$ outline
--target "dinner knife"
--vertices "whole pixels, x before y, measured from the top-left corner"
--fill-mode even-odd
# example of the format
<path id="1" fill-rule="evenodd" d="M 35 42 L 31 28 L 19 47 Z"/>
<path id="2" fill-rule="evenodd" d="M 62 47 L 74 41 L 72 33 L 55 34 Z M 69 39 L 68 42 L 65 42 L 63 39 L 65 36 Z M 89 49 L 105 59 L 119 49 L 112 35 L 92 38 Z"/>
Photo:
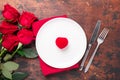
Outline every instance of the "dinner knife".
<path id="1" fill-rule="evenodd" d="M 82 62 L 80 66 L 80 69 L 78 70 L 82 71 L 84 67 L 84 64 L 86 60 L 90 49 L 92 45 L 95 41 L 97 37 L 100 27 L 101 23 L 101 20 L 98 20 L 92 34 L 92 36 L 89 42 L 88 47 L 84 56 L 82 60 Z"/>

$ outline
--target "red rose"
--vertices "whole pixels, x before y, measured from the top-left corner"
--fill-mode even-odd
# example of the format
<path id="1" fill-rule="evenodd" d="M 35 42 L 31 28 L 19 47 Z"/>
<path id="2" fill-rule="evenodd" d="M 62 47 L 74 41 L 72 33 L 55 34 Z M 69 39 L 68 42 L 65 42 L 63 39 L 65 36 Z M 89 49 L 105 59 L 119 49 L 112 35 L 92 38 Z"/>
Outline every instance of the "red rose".
<path id="1" fill-rule="evenodd" d="M 23 26 L 27 28 L 30 28 L 33 22 L 37 19 L 34 14 L 33 14 L 29 12 L 23 12 L 21 16 L 20 15 L 19 23 Z"/>
<path id="2" fill-rule="evenodd" d="M 19 41 L 17 36 L 13 35 L 5 35 L 1 38 L 3 39 L 2 42 L 2 46 L 8 50 L 8 51 L 12 51 L 14 48 L 15 47 L 18 45 Z"/>
<path id="3" fill-rule="evenodd" d="M 26 45 L 31 43 L 34 39 L 34 36 L 32 31 L 25 29 L 21 29 L 18 33 L 17 35 L 19 40 L 21 43 Z"/>
<path id="4" fill-rule="evenodd" d="M 13 33 L 18 30 L 18 27 L 17 26 L 5 21 L 3 21 L 0 25 L 0 32 L 3 34 L 8 34 L 11 33 L 9 34 Z"/>
<path id="5" fill-rule="evenodd" d="M 20 15 L 18 11 L 14 8 L 8 4 L 7 3 L 4 7 L 4 11 L 3 9 L 2 14 L 4 17 L 4 18 L 13 22 L 16 22 L 18 19 Z"/>

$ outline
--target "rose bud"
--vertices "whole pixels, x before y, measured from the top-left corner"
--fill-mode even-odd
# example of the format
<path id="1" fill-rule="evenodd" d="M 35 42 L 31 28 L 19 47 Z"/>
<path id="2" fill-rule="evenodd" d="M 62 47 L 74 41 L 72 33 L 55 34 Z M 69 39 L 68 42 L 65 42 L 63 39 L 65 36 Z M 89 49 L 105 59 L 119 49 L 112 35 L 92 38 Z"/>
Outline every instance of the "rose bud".
<path id="1" fill-rule="evenodd" d="M 36 20 L 37 20 L 37 16 L 36 18 L 35 15 L 29 12 L 23 12 L 21 16 L 20 17 L 19 22 L 23 27 L 27 28 L 31 28 L 32 23 Z"/>
<path id="2" fill-rule="evenodd" d="M 29 44 L 34 40 L 34 36 L 32 31 L 25 29 L 21 29 L 18 33 L 17 35 L 20 42 L 25 45 Z"/>
<path id="3" fill-rule="evenodd" d="M 2 46 L 8 50 L 9 51 L 11 51 L 18 45 L 19 41 L 17 36 L 13 35 L 9 34 L 11 35 L 5 35 L 1 38 L 3 39 L 2 42 Z"/>
<path id="4" fill-rule="evenodd" d="M 9 34 L 13 33 L 18 30 L 18 27 L 17 26 L 5 21 L 2 21 L 1 25 L 0 23 L 0 32 L 3 34 Z"/>
<path id="5" fill-rule="evenodd" d="M 2 12 L 3 17 L 7 20 L 14 22 L 16 22 L 19 18 L 20 15 L 18 11 L 14 8 L 8 4 L 7 3 L 4 7 L 4 10 Z"/>

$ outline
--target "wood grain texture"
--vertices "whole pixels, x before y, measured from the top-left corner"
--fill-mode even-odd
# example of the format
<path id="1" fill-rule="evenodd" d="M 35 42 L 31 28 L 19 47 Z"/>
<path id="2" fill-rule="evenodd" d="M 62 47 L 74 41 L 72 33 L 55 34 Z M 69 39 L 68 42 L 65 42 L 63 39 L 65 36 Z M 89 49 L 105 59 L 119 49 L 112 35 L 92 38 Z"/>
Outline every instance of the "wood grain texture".
<path id="1" fill-rule="evenodd" d="M 18 62 L 20 65 L 19 71 L 28 72 L 29 74 L 29 76 L 25 79 L 28 80 L 120 80 L 120 75 L 119 77 L 120 71 L 120 36 L 119 38 L 120 30 L 120 0 L 0 0 L 0 13 L 3 9 L 3 6 L 7 3 L 11 5 L 16 8 L 16 9 L 22 13 L 22 11 L 28 11 L 33 13 L 40 19 L 41 19 L 53 16 L 62 15 L 66 14 L 70 18 L 74 20 L 80 24 L 86 33 L 87 38 L 88 42 L 92 34 L 92 32 L 97 21 L 99 18 L 102 22 L 102 23 L 100 31 L 105 27 L 109 28 L 111 30 L 110 31 L 105 41 L 100 47 L 89 70 L 86 74 L 78 70 L 74 70 L 57 74 L 48 76 L 49 77 L 44 77 L 39 66 L 39 62 L 38 59 L 27 59 L 19 57 L 15 58 L 16 62 Z M 94 44 L 94 45 L 85 64 L 87 64 L 88 60 L 92 53 L 96 44 Z M 1 14 L 0 17 L 2 17 Z"/>

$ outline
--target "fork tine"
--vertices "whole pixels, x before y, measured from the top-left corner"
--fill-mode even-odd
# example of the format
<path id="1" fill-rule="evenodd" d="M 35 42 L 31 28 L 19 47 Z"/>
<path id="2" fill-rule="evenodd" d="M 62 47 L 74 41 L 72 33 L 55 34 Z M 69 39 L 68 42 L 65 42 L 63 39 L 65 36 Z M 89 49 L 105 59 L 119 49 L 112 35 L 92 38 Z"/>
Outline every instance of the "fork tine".
<path id="1" fill-rule="evenodd" d="M 105 34 L 106 30 L 106 28 L 104 28 L 101 33 L 100 36 L 104 36 L 102 35 Z"/>
<path id="2" fill-rule="evenodd" d="M 99 36 L 99 38 L 104 39 L 105 39 L 105 38 L 107 35 L 109 31 L 109 29 L 105 28 L 104 28 Z"/>
<path id="3" fill-rule="evenodd" d="M 107 28 L 105 28 L 106 30 L 104 34 L 103 35 L 103 39 L 105 39 L 109 31 Z"/>
<path id="4" fill-rule="evenodd" d="M 105 33 L 105 27 L 100 34 L 99 37 L 100 38 L 102 38 L 104 31 Z"/>
<path id="5" fill-rule="evenodd" d="M 98 38 L 103 39 L 102 37 L 104 32 L 105 31 L 102 31 L 99 36 Z"/>

